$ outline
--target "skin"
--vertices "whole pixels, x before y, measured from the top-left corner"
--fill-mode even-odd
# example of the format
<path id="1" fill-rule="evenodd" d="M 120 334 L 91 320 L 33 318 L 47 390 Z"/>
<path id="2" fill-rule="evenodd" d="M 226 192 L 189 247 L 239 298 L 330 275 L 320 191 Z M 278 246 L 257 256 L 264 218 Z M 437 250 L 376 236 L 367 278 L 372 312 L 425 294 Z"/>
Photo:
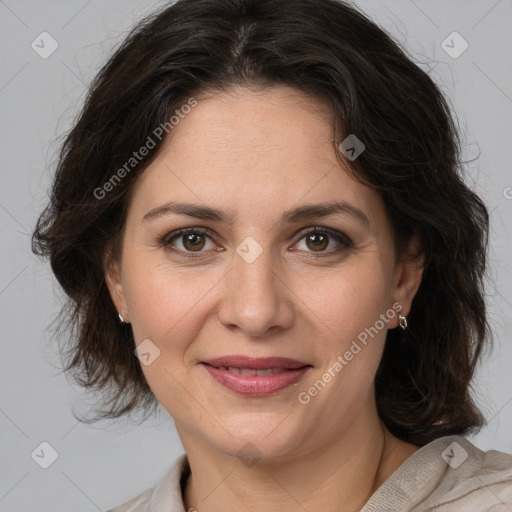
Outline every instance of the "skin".
<path id="1" fill-rule="evenodd" d="M 107 282 L 116 308 L 132 326 L 137 345 L 149 338 L 161 354 L 142 371 L 158 400 L 173 418 L 189 460 L 192 474 L 184 494 L 184 507 L 211 512 L 297 510 L 358 511 L 381 484 L 419 447 L 394 438 L 379 419 L 374 398 L 374 377 L 382 355 L 387 329 L 398 327 L 397 315 L 315 396 L 305 406 L 298 401 L 298 393 L 308 390 L 349 347 L 353 341 L 398 302 L 407 316 L 422 276 L 421 262 L 402 264 L 395 253 L 392 228 L 379 193 L 353 180 L 335 158 L 329 112 L 324 105 L 286 86 L 257 91 L 243 88 L 197 97 L 198 105 L 171 130 L 160 153 L 137 181 L 130 203 L 119 262 L 106 269 Z M 199 362 L 229 354 L 290 357 L 313 365 L 298 383 L 268 397 L 243 397 L 217 384 Z M 283 212 L 300 205 L 326 202 L 340 199 L 363 211 L 369 220 L 369 227 L 349 214 L 279 224 Z M 171 213 L 142 221 L 147 212 L 172 200 L 206 205 L 232 213 L 231 223 L 207 220 Z M 199 235 L 191 244 L 181 235 L 164 247 L 160 241 L 165 235 L 186 227 L 209 228 L 215 236 Z M 312 227 L 329 227 L 349 237 L 353 244 L 348 246 L 319 230 L 319 248 L 302 231 Z M 263 249 L 258 258 L 249 264 L 235 250 L 250 235 Z M 245 464 L 237 454 L 242 447 L 257 459 L 255 464 Z M 192 260 L 183 255 L 187 251 L 200 257 Z M 413 240 L 406 250 L 416 249 Z"/>

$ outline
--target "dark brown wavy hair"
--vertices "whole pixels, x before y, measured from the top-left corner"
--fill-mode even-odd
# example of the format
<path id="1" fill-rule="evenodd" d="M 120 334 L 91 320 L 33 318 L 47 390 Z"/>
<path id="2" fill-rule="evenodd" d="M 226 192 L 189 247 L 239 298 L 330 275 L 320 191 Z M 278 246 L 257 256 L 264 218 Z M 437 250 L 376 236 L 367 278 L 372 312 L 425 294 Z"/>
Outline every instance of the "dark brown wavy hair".
<path id="1" fill-rule="evenodd" d="M 381 192 L 397 241 L 397 254 L 414 233 L 418 235 L 425 260 L 423 277 L 408 318 L 408 330 L 389 329 L 382 360 L 374 381 L 378 413 L 389 430 L 398 438 L 420 446 L 442 436 L 474 433 L 486 424 L 470 393 L 472 377 L 486 344 L 492 342 L 484 298 L 489 216 L 483 201 L 463 182 L 460 135 L 450 107 L 437 85 L 389 35 L 351 5 L 336 0 L 179 0 L 146 17 L 132 29 L 91 83 L 81 112 L 62 144 L 48 206 L 40 216 L 32 238 L 32 251 L 50 259 L 52 270 L 69 299 L 56 320 L 69 333 L 64 370 L 86 389 L 102 392 L 105 407 L 94 420 L 119 417 L 143 407 L 146 412 L 158 404 L 145 379 L 136 355 L 131 326 L 120 324 L 105 281 L 105 264 L 119 257 L 119 244 L 133 185 L 161 148 L 161 140 L 153 137 L 156 146 L 105 193 L 94 193 L 104 186 L 162 124 L 194 96 L 206 92 L 225 91 L 234 86 L 263 88 L 284 84 L 324 102 L 331 110 L 335 152 L 341 164 L 347 161 L 337 146 L 348 134 L 356 134 L 367 149 L 351 163 L 351 172 L 360 182 Z"/>

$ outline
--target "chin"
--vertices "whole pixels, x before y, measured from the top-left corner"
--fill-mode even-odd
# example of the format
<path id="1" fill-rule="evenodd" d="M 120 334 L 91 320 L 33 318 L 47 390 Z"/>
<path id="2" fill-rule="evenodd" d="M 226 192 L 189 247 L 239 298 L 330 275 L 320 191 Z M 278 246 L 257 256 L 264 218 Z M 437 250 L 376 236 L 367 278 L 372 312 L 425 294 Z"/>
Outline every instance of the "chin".
<path id="1" fill-rule="evenodd" d="M 227 434 L 221 439 L 210 439 L 211 444 L 216 446 L 218 450 L 228 455 L 239 458 L 243 463 L 246 459 L 252 461 L 257 459 L 274 460 L 284 459 L 287 455 L 304 446 L 305 439 L 302 439 L 295 428 L 288 424 L 285 427 L 282 417 L 267 418 L 266 420 L 260 421 L 251 414 L 245 421 L 238 417 L 236 427 L 225 428 L 231 435 Z"/>

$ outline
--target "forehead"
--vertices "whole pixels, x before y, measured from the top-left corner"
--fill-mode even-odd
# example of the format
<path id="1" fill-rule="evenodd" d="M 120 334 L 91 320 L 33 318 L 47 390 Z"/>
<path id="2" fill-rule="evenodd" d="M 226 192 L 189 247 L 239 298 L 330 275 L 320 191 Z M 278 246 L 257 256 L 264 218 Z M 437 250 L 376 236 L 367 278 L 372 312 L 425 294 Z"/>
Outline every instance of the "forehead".
<path id="1" fill-rule="evenodd" d="M 331 113 L 326 105 L 289 87 L 277 87 L 269 89 L 233 89 L 227 92 L 213 92 L 195 97 L 198 104 L 182 117 L 165 139 L 159 154 L 138 180 L 133 198 L 135 208 L 154 208 L 172 200 L 201 202 L 217 209 L 256 218 L 264 212 L 278 214 L 298 204 L 343 200 L 364 211 L 370 219 L 383 212 L 379 194 L 350 177 L 336 158 L 334 149 Z"/>

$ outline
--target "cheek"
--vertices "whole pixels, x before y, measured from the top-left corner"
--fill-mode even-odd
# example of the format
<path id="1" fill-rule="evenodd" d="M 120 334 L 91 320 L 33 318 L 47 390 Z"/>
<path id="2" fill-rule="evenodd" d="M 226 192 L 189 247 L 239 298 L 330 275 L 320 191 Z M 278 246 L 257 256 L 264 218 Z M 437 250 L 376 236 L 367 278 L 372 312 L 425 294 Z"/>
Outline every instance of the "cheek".
<path id="1" fill-rule="evenodd" d="M 370 264 L 362 262 L 339 268 L 319 279 L 315 279 L 314 284 L 302 277 L 296 284 L 297 296 L 301 297 L 310 310 L 314 312 L 320 327 L 328 334 L 334 335 L 344 345 L 366 328 L 372 326 L 390 306 L 388 284 L 385 273 L 378 263 Z"/>
<path id="2" fill-rule="evenodd" d="M 208 301 L 205 294 L 214 287 L 219 280 L 217 275 L 210 272 L 176 268 L 161 263 L 153 264 L 150 259 L 146 260 L 142 257 L 136 260 L 132 258 L 130 266 L 126 266 L 128 272 L 125 289 L 134 335 L 137 342 L 147 338 L 151 339 L 163 350 L 170 350 L 177 351 L 184 350 L 183 344 L 190 338 L 194 336 L 194 330 L 199 330 L 201 323 L 201 312 Z"/>
<path id="3" fill-rule="evenodd" d="M 142 359 L 140 364 L 146 380 L 159 402 L 174 415 L 176 411 L 187 410 L 188 402 L 181 383 L 186 382 L 188 368 L 185 363 L 185 354 L 191 340 L 197 337 L 201 327 L 201 298 L 209 287 L 202 287 L 193 279 L 186 279 L 183 272 L 170 272 L 161 266 L 140 263 L 139 265 L 133 265 L 127 278 L 126 294 L 130 310 L 131 323 L 136 344 L 137 346 L 149 339 L 155 345 L 149 345 L 152 360 L 149 365 L 143 364 Z"/>
<path id="4" fill-rule="evenodd" d="M 179 301 L 173 300 L 174 296 L 169 286 L 167 286 L 165 281 L 157 279 L 155 273 L 141 273 L 134 274 L 129 280 L 129 285 L 127 288 L 127 300 L 130 310 L 130 316 L 133 328 L 140 336 L 152 338 L 157 337 L 157 333 L 161 332 L 166 325 L 169 330 L 170 312 L 175 311 L 177 306 L 179 307 Z M 135 337 L 138 342 L 138 335 Z"/>
<path id="5" fill-rule="evenodd" d="M 322 284 L 323 293 L 318 295 L 318 300 L 311 307 L 322 321 L 315 321 L 323 334 L 314 339 L 322 355 L 320 359 L 322 363 L 318 374 L 313 377 L 309 385 L 322 387 L 321 383 L 315 384 L 318 378 L 325 384 L 327 390 L 317 402 L 318 407 L 329 402 L 333 395 L 345 411 L 355 409 L 358 401 L 370 391 L 381 358 L 387 332 L 387 324 L 381 320 L 381 315 L 386 313 L 390 307 L 385 274 L 380 266 L 376 263 L 372 265 L 363 264 L 335 272 L 331 279 Z"/>

